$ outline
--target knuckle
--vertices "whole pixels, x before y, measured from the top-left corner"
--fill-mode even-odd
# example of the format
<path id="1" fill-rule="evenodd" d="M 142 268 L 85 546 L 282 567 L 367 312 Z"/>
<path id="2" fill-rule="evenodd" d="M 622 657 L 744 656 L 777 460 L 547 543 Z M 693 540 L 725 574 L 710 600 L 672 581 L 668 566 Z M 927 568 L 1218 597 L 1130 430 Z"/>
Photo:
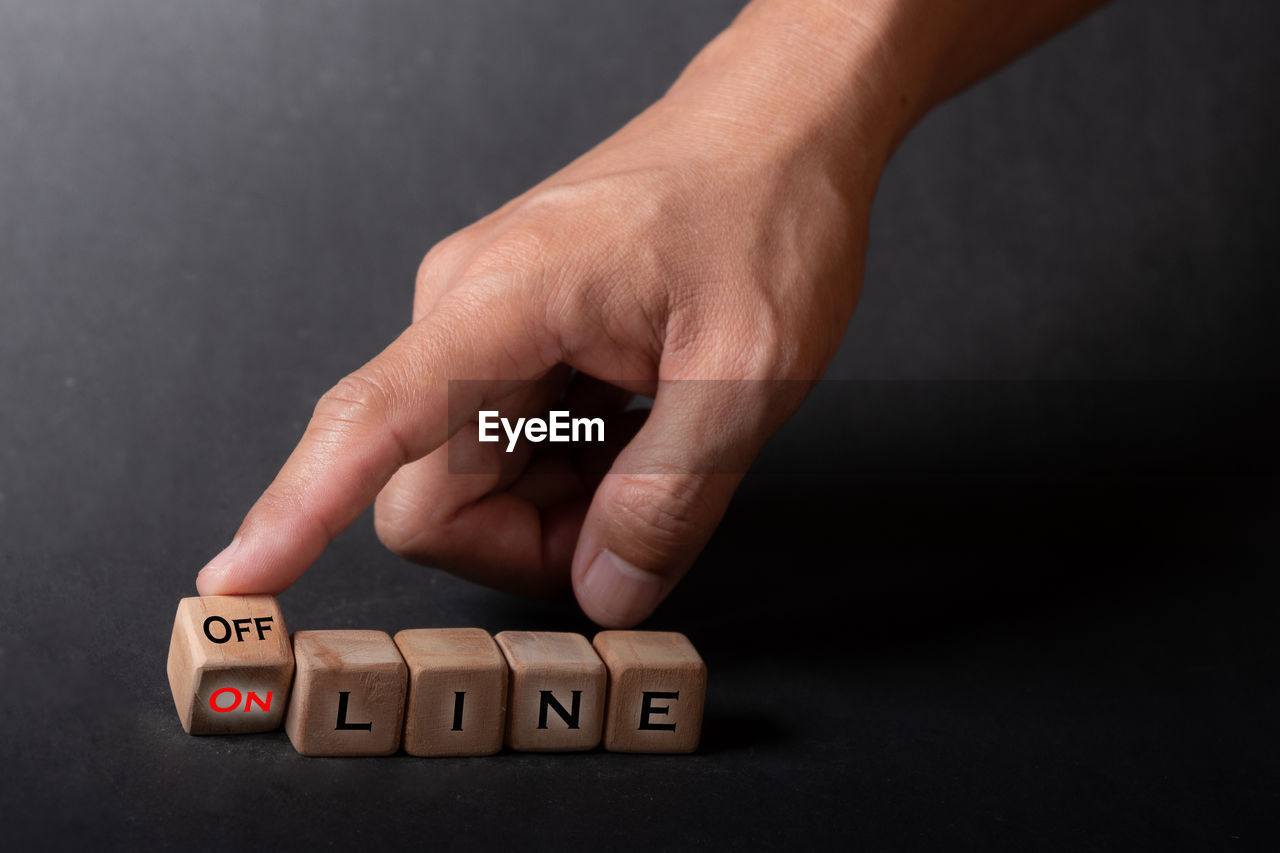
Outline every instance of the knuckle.
<path id="1" fill-rule="evenodd" d="M 459 262 L 451 271 L 451 285 L 435 294 L 434 308 L 447 316 L 455 323 L 480 321 L 512 306 L 528 291 L 530 283 L 543 274 L 545 262 L 542 242 L 529 232 L 515 231 L 500 235 Z"/>
<path id="2" fill-rule="evenodd" d="M 543 235 L 538 225 L 528 224 L 508 228 L 493 238 L 462 265 L 459 274 L 459 282 L 464 290 L 488 303 L 500 301 L 509 302 L 514 297 L 525 296 L 549 278 L 549 238 Z"/>
<path id="3" fill-rule="evenodd" d="M 773 380 L 786 379 L 801 374 L 810 368 L 807 364 L 807 346 L 800 337 L 783 330 L 775 324 L 763 323 L 755 346 L 749 352 L 745 375 Z"/>
<path id="4" fill-rule="evenodd" d="M 457 261 L 463 250 L 462 241 L 457 234 L 444 239 L 437 243 L 428 251 L 419 265 L 417 272 L 417 281 L 421 287 L 427 282 L 437 279 Z"/>
<path id="5" fill-rule="evenodd" d="M 403 503 L 394 492 L 385 491 L 376 499 L 374 507 L 374 525 L 376 536 L 386 548 L 401 557 L 410 556 L 421 537 L 415 529 L 410 513 L 406 511 Z"/>
<path id="6" fill-rule="evenodd" d="M 398 464 L 403 465 L 415 456 L 412 439 L 395 426 L 396 387 L 404 387 L 395 382 L 394 374 L 371 366 L 347 376 L 322 396 L 316 405 L 308 431 L 316 442 L 332 444 L 331 450 L 348 451 L 353 440 L 366 444 L 388 446 L 398 459 Z"/>
<path id="7" fill-rule="evenodd" d="M 409 488 L 397 486 L 393 483 L 384 488 L 374 503 L 374 532 L 384 547 L 398 556 L 418 563 L 439 566 L 448 561 L 447 524 L 422 509 L 422 497 Z"/>
<path id="8" fill-rule="evenodd" d="M 423 316 L 437 300 L 440 293 L 445 289 L 454 269 L 458 264 L 464 250 L 461 238 L 455 235 L 441 241 L 431 248 L 420 263 L 415 276 L 414 301 L 414 318 L 415 322 Z"/>
<path id="9" fill-rule="evenodd" d="M 543 271 L 548 253 L 550 237 L 544 233 L 540 225 L 530 222 L 510 228 L 496 238 L 482 257 L 494 267 L 508 271 L 518 270 L 530 273 Z"/>
<path id="10" fill-rule="evenodd" d="M 384 423 L 390 407 L 391 395 L 383 383 L 361 373 L 354 373 L 345 377 L 319 399 L 313 414 L 313 424 L 321 424 L 330 427 L 337 425 L 364 426 L 376 426 Z"/>
<path id="11" fill-rule="evenodd" d="M 701 521 L 706 515 L 696 478 L 673 474 L 620 474 L 614 484 L 612 498 L 618 521 L 639 538 L 640 543 L 657 554 L 664 554 L 694 543 L 701 538 Z"/>
<path id="12" fill-rule="evenodd" d="M 834 345 L 828 343 L 821 329 L 809 324 L 801 330 L 794 324 L 786 322 L 769 311 L 762 315 L 755 315 L 742 327 L 751 329 L 751 333 L 734 335 L 716 347 L 720 352 L 729 353 L 729 374 L 745 379 L 776 380 L 818 379 L 824 371 Z"/>

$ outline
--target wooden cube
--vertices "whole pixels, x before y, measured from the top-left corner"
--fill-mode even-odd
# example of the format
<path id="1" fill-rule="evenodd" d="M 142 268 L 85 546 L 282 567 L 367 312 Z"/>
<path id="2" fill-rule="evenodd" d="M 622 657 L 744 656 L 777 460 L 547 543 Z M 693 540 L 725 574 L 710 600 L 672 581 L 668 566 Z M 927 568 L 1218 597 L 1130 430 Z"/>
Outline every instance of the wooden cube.
<path id="1" fill-rule="evenodd" d="M 298 753 L 313 756 L 390 755 L 399 748 L 408 676 L 408 669 L 390 635 L 380 631 L 328 630 L 294 632 L 293 639 L 296 674 L 292 700 L 285 720 L 285 730 Z"/>
<path id="2" fill-rule="evenodd" d="M 277 602 L 271 595 L 191 597 L 180 600 L 173 628 L 166 671 L 178 714 L 185 730 L 191 734 L 232 734 L 271 731 L 279 726 L 288 702 L 294 664 L 287 631 Z"/>
<path id="3" fill-rule="evenodd" d="M 393 638 L 409 669 L 409 686 L 403 740 L 405 751 L 414 756 L 481 756 L 496 753 L 502 748 L 505 730 L 508 671 L 506 660 L 491 636 L 483 629 L 413 629 L 401 631 Z"/>
<path id="4" fill-rule="evenodd" d="M 506 631 L 498 634 L 496 640 L 506 659 L 510 670 L 506 743 L 512 749 L 526 751 L 581 751 L 593 749 L 599 744 L 604 719 L 606 679 L 605 666 L 584 636 L 568 633 Z"/>
<path id="5" fill-rule="evenodd" d="M 604 732 L 604 746 L 609 751 L 651 753 L 687 753 L 696 750 L 699 741 L 705 700 L 707 673 L 706 666 L 688 639 L 679 633 L 632 631 L 603 631 L 596 635 L 593 644 L 607 668 L 609 676 L 608 707 Z"/>

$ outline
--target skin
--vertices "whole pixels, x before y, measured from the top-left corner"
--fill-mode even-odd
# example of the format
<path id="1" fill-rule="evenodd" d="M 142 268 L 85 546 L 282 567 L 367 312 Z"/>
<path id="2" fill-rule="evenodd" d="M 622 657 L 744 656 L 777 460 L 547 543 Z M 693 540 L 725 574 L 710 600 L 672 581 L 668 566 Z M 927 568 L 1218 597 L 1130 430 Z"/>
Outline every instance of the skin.
<path id="1" fill-rule="evenodd" d="M 247 516 L 231 544 L 202 570 L 196 583 L 201 594 L 278 593 L 298 579 L 329 542 L 374 501 L 377 535 L 394 552 L 486 584 L 528 594 L 551 594 L 571 584 L 584 613 L 602 626 L 630 627 L 648 616 L 687 571 L 715 528 L 743 474 L 768 439 L 798 407 L 835 352 L 858 300 L 870 209 L 882 170 L 901 139 L 929 109 L 1102 4 L 1096 0 L 757 0 L 697 56 L 665 96 L 603 143 L 532 189 L 432 248 L 418 272 L 412 324 L 378 356 L 323 395 L 296 450 Z M 510 418 L 540 414 L 563 392 L 573 414 L 607 414 L 612 425 L 638 419 L 620 413 L 631 393 L 656 394 L 652 411 L 622 442 L 577 463 L 544 448 L 505 455 L 496 445 L 476 445 L 476 411 L 493 408 Z M 449 474 L 449 445 L 455 450 L 490 473 Z M 449 379 L 497 379 L 459 391 L 450 417 Z M 685 379 L 776 380 L 750 383 L 672 383 Z"/>

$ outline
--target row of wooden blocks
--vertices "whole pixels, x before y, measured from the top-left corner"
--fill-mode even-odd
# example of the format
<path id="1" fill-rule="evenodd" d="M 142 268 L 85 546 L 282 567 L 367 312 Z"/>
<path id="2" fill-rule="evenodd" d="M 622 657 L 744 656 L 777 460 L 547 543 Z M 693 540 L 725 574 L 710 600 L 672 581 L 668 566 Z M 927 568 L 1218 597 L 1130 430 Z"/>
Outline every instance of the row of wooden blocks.
<path id="1" fill-rule="evenodd" d="M 476 756 L 494 754 L 504 746 L 520 751 L 583 751 L 601 745 L 614 752 L 692 753 L 699 741 L 706 686 L 706 667 L 691 643 L 680 633 L 603 630 L 590 643 L 582 634 L 508 631 L 492 636 L 482 629 L 411 629 L 392 636 L 380 631 L 343 630 L 286 632 L 278 602 L 271 596 L 216 596 L 185 598 L 178 605 L 167 665 L 170 687 L 184 729 L 191 734 L 228 734 L 272 731 L 282 724 L 298 752 L 314 756 L 390 755 L 401 747 L 414 756 Z"/>

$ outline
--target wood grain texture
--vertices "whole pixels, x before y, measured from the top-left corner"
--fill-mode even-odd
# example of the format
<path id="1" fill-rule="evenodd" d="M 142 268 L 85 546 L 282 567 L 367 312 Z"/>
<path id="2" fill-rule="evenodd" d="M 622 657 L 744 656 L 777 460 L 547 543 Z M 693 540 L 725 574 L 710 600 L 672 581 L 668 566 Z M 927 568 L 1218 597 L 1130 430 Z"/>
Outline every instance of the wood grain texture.
<path id="1" fill-rule="evenodd" d="M 653 753 L 687 753 L 696 750 L 700 738 L 707 679 L 706 666 L 688 639 L 680 632 L 604 631 L 594 636 L 593 645 L 607 667 L 609 679 L 607 712 L 603 738 L 605 748 L 610 751 Z"/>
<path id="2" fill-rule="evenodd" d="M 584 636 L 570 633 L 506 631 L 498 634 L 495 638 L 505 657 L 510 671 L 506 742 L 510 748 L 523 751 L 581 751 L 593 749 L 599 744 L 603 725 L 606 678 L 605 666 Z"/>
<path id="3" fill-rule="evenodd" d="M 409 686 L 403 738 L 404 751 L 416 756 L 481 756 L 495 753 L 502 749 L 505 732 L 508 671 L 506 660 L 493 638 L 483 629 L 414 629 L 401 631 L 393 637 L 409 669 Z"/>
<path id="4" fill-rule="evenodd" d="M 271 731 L 279 726 L 287 706 L 295 662 L 279 605 L 272 595 L 195 597 L 183 598 L 177 607 L 167 663 L 167 673 L 175 706 L 184 729 L 191 734 L 229 734 Z"/>
<path id="5" fill-rule="evenodd" d="M 294 632 L 293 641 L 296 672 L 293 694 L 285 721 L 285 730 L 298 753 L 313 756 L 392 755 L 399 747 L 409 670 L 390 635 L 379 631 L 333 630 Z"/>

